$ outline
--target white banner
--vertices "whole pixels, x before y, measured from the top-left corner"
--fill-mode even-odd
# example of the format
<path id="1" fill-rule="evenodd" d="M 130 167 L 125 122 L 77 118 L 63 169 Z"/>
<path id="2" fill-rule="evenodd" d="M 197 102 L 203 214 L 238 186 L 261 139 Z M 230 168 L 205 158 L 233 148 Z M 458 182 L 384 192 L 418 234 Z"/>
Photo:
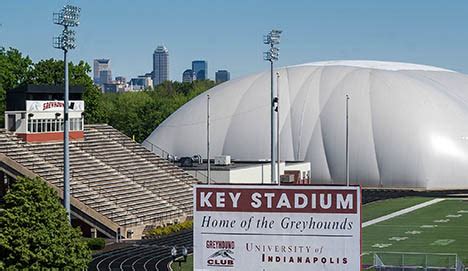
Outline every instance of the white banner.
<path id="1" fill-rule="evenodd" d="M 194 190 L 195 197 L 194 212 L 194 270 L 236 270 L 249 271 L 292 270 L 296 271 L 307 270 L 331 270 L 335 271 L 350 270 L 360 270 L 361 234 L 361 194 L 360 187 L 324 186 L 280 186 L 238 185 L 197 185 Z"/>
<path id="2" fill-rule="evenodd" d="M 32 101 L 28 100 L 27 102 L 26 100 L 26 106 L 27 112 L 50 112 L 63 111 L 64 103 L 64 101 Z M 73 101 L 69 101 L 69 112 L 80 112 L 84 111 L 84 101 L 80 100 L 71 100 Z"/>

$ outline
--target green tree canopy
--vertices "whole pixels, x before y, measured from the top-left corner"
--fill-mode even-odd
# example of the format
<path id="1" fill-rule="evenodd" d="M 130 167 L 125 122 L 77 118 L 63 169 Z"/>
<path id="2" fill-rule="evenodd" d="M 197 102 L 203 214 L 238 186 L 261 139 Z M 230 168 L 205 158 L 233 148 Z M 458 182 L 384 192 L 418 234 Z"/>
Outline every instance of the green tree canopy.
<path id="1" fill-rule="evenodd" d="M 5 103 L 5 90 L 13 88 L 22 83 L 26 81 L 29 75 L 31 68 L 32 62 L 29 57 L 25 57 L 16 49 L 11 48 L 8 50 L 0 46 L 0 124 L 3 128 L 4 119 Z"/>
<path id="2" fill-rule="evenodd" d="M 3 126 L 4 121 L 5 99 L 5 91 L 16 87 L 24 83 L 37 84 L 63 84 L 64 80 L 63 61 L 54 59 L 41 60 L 37 63 L 33 63 L 30 58 L 21 54 L 17 49 L 11 48 L 7 50 L 0 46 L 0 126 Z M 83 96 L 85 103 L 86 116 L 84 121 L 91 123 L 103 122 L 106 118 L 105 113 L 102 109 L 102 94 L 99 88 L 94 85 L 92 80 L 88 74 L 92 71 L 90 65 L 81 60 L 78 64 L 69 63 L 69 71 L 70 85 L 79 85 L 85 87 L 85 92 Z"/>
<path id="3" fill-rule="evenodd" d="M 58 270 L 81 270 L 87 268 L 88 264 L 91 259 L 91 253 L 85 241 L 82 240 L 80 230 L 72 228 L 68 222 L 65 210 L 61 205 L 57 193 L 43 181 L 38 179 L 19 178 L 4 197 L 5 202 L 0 207 L 0 270 L 20 270 L 24 269 L 35 270 L 53 269 Z"/>
<path id="4" fill-rule="evenodd" d="M 68 64 L 70 85 L 77 85 L 85 87 L 85 92 L 83 95 L 83 99 L 85 103 L 85 112 L 86 114 L 85 119 L 86 123 L 96 123 L 105 121 L 106 117 L 102 107 L 102 92 L 98 87 L 94 85 L 92 80 L 88 74 L 91 72 L 91 68 L 89 64 L 83 61 L 81 61 L 76 65 L 71 62 Z M 29 78 L 27 79 L 27 83 L 36 84 L 45 84 L 60 85 L 64 83 L 64 63 L 62 60 L 49 59 L 45 60 L 42 60 L 34 64 L 34 68 L 31 70 Z"/>
<path id="5" fill-rule="evenodd" d="M 192 83 L 185 83 L 166 81 L 152 89 L 138 92 L 130 92 L 118 94 L 104 94 L 103 109 L 106 113 L 107 119 L 104 121 L 124 133 L 130 137 L 135 137 L 136 141 L 141 142 L 162 122 L 171 114 L 191 99 L 214 86 L 214 82 L 209 80 L 195 81 Z"/>
<path id="6" fill-rule="evenodd" d="M 7 51 L 4 47 L 0 47 L 0 86 L 4 89 L 11 89 L 24 82 L 28 79 L 30 72 L 32 68 L 32 61 L 29 57 L 25 57 L 16 49 L 10 47 Z"/>

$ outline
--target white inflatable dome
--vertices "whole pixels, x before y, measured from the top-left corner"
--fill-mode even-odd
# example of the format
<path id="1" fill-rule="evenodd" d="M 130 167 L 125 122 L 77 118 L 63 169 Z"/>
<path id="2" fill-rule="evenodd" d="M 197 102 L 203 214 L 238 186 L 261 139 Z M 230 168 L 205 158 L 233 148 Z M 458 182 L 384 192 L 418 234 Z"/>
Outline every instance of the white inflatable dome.
<path id="1" fill-rule="evenodd" d="M 310 160 L 312 181 L 319 183 L 343 183 L 345 175 L 345 94 L 350 95 L 350 181 L 366 186 L 401 187 L 432 189 L 468 189 L 468 76 L 457 72 L 429 66 L 401 63 L 369 61 L 329 61 L 279 68 L 281 152 L 281 160 Z M 143 143 L 148 146 L 152 144 L 172 154 L 179 156 L 206 155 L 206 93 L 211 95 L 211 155 L 231 155 L 233 159 L 252 160 L 270 158 L 270 72 L 261 73 L 229 81 L 211 89 L 187 103 L 162 123 Z"/>

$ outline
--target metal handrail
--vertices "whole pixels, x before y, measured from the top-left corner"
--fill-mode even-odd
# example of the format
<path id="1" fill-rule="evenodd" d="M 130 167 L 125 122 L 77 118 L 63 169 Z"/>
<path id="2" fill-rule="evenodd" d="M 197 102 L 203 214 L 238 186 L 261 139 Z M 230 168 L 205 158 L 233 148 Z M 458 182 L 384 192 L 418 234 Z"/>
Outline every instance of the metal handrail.
<path id="1" fill-rule="evenodd" d="M 169 152 L 154 144 L 149 141 L 145 140 L 142 143 L 150 143 L 148 144 L 152 147 L 150 149 L 146 148 L 149 150 L 154 153 L 159 155 L 159 153 L 155 152 L 154 148 L 155 149 L 161 153 L 161 157 L 167 160 L 172 156 L 172 157 L 176 157 L 175 156 L 170 154 Z M 145 146 L 143 144 L 141 145 Z"/>
<path id="2" fill-rule="evenodd" d="M 196 177 L 197 175 L 198 174 L 202 175 L 203 178 L 204 176 L 205 181 L 204 179 L 204 183 L 206 183 L 206 180 L 208 176 L 206 175 L 208 174 L 205 174 L 198 170 L 195 170 Z M 217 183 L 215 180 L 210 177 L 210 182 L 213 183 Z M 198 179 L 197 177 L 196 179 Z"/>

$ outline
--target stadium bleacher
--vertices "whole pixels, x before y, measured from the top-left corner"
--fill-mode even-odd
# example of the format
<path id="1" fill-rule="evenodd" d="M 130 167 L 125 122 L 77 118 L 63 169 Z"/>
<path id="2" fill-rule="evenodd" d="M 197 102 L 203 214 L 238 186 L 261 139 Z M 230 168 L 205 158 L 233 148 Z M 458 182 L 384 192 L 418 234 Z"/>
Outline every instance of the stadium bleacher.
<path id="1" fill-rule="evenodd" d="M 192 210 L 192 185 L 196 180 L 176 166 L 152 153 L 139 144 L 117 130 L 106 124 L 99 125 L 86 125 L 84 130 L 85 136 L 84 140 L 71 141 L 70 145 L 71 177 L 71 194 L 73 198 L 82 204 L 73 207 L 81 209 L 81 214 L 90 208 L 114 223 L 124 232 L 130 231 L 133 239 L 140 237 L 145 228 L 182 221 L 191 216 Z M 52 185 L 60 189 L 63 185 L 63 142 L 28 143 L 15 135 L 1 128 L 0 133 L 0 152 L 36 174 Z M 94 226 L 98 227 L 106 222 L 98 221 Z M 99 216 L 93 218 L 99 221 Z"/>

